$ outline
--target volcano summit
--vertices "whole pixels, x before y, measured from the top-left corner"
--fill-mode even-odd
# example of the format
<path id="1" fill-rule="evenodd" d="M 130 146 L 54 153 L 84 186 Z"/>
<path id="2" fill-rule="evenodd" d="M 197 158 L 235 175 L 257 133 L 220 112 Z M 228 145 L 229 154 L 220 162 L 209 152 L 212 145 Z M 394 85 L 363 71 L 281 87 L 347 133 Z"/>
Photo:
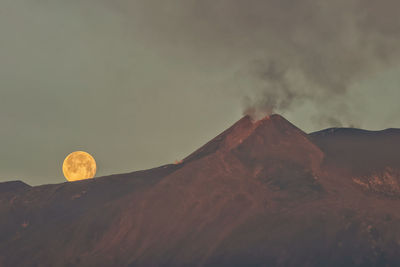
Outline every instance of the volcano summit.
<path id="1" fill-rule="evenodd" d="M 400 265 L 400 144 L 400 130 L 392 129 L 376 132 L 355 129 L 335 128 L 309 134 L 305 133 L 279 115 L 272 115 L 256 122 L 247 116 L 177 164 L 166 165 L 153 169 L 77 182 L 31 187 L 19 181 L 0 184 L 0 266 L 391 266 Z"/>

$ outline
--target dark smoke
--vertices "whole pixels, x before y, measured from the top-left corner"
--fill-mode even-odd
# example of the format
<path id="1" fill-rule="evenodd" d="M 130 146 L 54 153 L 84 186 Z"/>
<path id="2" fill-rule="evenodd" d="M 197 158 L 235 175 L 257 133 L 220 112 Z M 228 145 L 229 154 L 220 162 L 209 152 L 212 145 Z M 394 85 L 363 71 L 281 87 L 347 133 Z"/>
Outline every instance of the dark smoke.
<path id="1" fill-rule="evenodd" d="M 173 40 L 171 45 L 192 54 L 192 58 L 236 66 L 241 74 L 239 78 L 248 82 L 241 94 L 244 98 L 244 113 L 252 115 L 291 111 L 305 105 L 311 105 L 316 111 L 315 122 L 334 123 L 338 126 L 352 124 L 355 120 L 346 96 L 354 83 L 362 80 L 374 73 L 396 65 L 399 61 L 400 15 L 400 2 L 393 0 L 376 1 L 372 0 L 323 0 L 319 1 L 303 0 L 183 0 L 165 1 L 147 0 L 142 2 L 141 7 L 148 12 L 134 14 L 150 31 L 149 35 L 155 40 Z M 120 10 L 130 10 L 125 7 Z"/>

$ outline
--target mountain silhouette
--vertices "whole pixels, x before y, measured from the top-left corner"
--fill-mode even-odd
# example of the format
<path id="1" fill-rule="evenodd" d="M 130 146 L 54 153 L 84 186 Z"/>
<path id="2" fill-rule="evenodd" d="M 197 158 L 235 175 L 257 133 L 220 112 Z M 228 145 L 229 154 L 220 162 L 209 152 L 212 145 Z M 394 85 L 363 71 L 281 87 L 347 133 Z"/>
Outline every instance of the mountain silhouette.
<path id="1" fill-rule="evenodd" d="M 400 131 L 395 129 L 378 132 L 337 128 L 306 134 L 281 116 L 272 115 L 254 122 L 248 115 L 178 163 L 162 166 L 154 169 L 75 182 L 31 187 L 17 182 L 0 185 L 0 266 L 397 266 L 400 262 L 400 223 L 399 149 Z"/>

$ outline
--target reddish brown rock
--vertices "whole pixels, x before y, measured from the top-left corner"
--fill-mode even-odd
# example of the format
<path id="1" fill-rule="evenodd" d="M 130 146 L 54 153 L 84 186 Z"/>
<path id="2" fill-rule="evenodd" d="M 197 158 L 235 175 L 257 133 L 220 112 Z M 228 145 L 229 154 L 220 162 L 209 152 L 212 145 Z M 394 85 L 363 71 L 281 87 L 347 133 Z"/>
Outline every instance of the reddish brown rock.
<path id="1" fill-rule="evenodd" d="M 373 157 L 364 146 L 371 144 L 379 156 L 383 153 L 377 149 L 386 137 L 356 130 L 358 137 L 354 137 L 354 131 L 342 130 L 328 130 L 308 135 L 279 115 L 273 115 L 258 121 L 246 117 L 177 164 L 172 164 L 149 170 L 70 183 L 47 185 L 0 193 L 0 266 L 301 266 L 397 266 L 400 262 L 400 201 L 397 196 L 400 178 L 396 161 L 389 156 L 385 159 Z M 391 155 L 395 155 L 396 144 L 383 148 Z M 392 141 L 400 137 L 393 129 L 390 137 Z M 354 164 L 348 161 L 357 156 Z M 363 161 L 369 163 L 362 169 Z"/>

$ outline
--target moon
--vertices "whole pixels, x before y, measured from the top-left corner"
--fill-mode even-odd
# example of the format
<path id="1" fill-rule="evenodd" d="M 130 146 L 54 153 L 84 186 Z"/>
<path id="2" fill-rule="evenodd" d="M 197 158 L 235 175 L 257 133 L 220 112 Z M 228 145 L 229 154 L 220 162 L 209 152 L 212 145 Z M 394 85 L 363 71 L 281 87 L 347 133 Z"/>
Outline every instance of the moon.
<path id="1" fill-rule="evenodd" d="M 97 167 L 96 162 L 92 156 L 88 153 L 83 151 L 76 151 L 69 154 L 65 159 L 62 167 L 63 173 L 65 177 L 68 181 L 75 181 L 93 178 L 95 176 Z"/>

